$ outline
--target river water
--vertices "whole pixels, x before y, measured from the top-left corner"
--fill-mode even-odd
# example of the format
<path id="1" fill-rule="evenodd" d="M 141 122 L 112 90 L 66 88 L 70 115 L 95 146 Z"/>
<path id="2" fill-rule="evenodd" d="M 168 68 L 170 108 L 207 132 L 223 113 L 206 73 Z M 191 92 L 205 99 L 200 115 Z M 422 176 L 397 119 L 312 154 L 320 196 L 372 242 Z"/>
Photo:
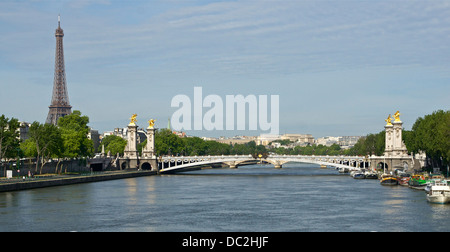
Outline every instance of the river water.
<path id="1" fill-rule="evenodd" d="M 21 191 L 0 193 L 0 231 L 184 231 L 188 232 L 205 231 L 241 231 L 246 232 L 315 231 L 331 232 L 348 231 L 364 232 L 379 231 L 450 231 L 450 205 L 440 205 L 428 203 L 424 192 L 401 186 L 381 186 L 378 180 L 359 180 L 340 174 L 335 169 L 321 169 L 316 165 L 293 163 L 284 165 L 282 169 L 275 169 L 271 166 L 261 165 L 244 166 L 237 169 L 209 169 L 173 175 L 154 176 L 45 188 Z"/>

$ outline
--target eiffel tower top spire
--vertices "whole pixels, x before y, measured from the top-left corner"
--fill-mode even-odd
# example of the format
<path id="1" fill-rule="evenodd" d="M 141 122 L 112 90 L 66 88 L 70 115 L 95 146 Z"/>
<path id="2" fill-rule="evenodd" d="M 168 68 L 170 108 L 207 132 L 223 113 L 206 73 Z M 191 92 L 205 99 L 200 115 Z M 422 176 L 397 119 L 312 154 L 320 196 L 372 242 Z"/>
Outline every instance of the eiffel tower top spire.
<path id="1" fill-rule="evenodd" d="M 64 34 L 63 30 L 60 26 L 60 16 L 58 16 L 58 27 L 55 32 L 56 41 L 55 64 L 55 68 L 53 89 L 51 105 L 49 107 L 49 112 L 45 123 L 56 125 L 59 118 L 72 113 L 68 95 L 67 89 L 65 69 L 64 59 L 63 40 Z"/>

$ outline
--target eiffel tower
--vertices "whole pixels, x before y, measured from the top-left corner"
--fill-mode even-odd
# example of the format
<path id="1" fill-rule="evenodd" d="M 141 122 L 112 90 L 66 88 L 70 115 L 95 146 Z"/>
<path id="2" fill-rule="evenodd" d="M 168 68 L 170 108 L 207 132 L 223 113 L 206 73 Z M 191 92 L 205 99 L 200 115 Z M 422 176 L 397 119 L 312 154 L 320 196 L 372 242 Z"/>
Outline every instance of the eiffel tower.
<path id="1" fill-rule="evenodd" d="M 64 59 L 63 43 L 63 39 L 64 33 L 60 26 L 60 16 L 58 16 L 58 27 L 55 32 L 56 42 L 55 65 L 54 80 L 52 98 L 51 104 L 49 107 L 49 112 L 46 121 L 47 124 L 52 124 L 57 125 L 58 120 L 59 118 L 72 113 L 67 90 Z"/>

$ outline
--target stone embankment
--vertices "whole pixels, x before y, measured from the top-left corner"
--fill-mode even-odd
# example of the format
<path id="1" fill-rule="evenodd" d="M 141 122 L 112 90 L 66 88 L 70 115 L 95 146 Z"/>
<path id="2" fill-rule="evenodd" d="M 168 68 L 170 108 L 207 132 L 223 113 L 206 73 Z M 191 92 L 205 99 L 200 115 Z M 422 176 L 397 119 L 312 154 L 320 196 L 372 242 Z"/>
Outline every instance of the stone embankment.
<path id="1" fill-rule="evenodd" d="M 158 173 L 155 171 L 110 171 L 106 172 L 91 173 L 84 175 L 58 175 L 50 177 L 30 178 L 26 177 L 22 178 L 4 179 L 0 179 L 0 192 L 23 190 L 47 187 L 56 186 L 68 185 L 82 183 L 94 182 L 118 179 L 120 179 L 137 177 L 155 175 Z"/>

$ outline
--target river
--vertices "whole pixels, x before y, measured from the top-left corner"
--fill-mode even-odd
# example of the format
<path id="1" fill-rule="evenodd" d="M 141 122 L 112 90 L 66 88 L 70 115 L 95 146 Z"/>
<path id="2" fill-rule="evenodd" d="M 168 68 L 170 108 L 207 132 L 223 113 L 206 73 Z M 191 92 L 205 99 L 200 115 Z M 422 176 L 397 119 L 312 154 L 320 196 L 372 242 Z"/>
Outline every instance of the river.
<path id="1" fill-rule="evenodd" d="M 378 180 L 358 180 L 339 173 L 333 169 L 321 169 L 317 166 L 309 164 L 292 163 L 284 165 L 282 169 L 274 169 L 273 166 L 263 165 L 242 166 L 237 169 L 208 169 L 173 175 L 152 176 L 38 189 L 0 193 L 0 231 L 144 231 L 183 231 L 190 232 L 205 231 L 282 232 L 289 231 L 334 232 L 347 231 L 351 232 L 408 231 L 450 231 L 450 205 L 428 204 L 424 192 L 401 186 L 381 186 Z"/>

